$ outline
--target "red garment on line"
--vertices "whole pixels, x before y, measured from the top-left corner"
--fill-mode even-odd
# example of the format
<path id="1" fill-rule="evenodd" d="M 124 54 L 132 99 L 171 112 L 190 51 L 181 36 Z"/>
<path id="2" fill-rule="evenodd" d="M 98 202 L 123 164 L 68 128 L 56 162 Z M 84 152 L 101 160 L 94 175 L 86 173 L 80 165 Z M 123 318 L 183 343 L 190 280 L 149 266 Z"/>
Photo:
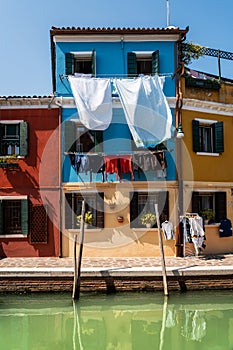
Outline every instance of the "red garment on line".
<path id="1" fill-rule="evenodd" d="M 120 159 L 120 179 L 122 179 L 122 173 L 131 173 L 131 177 L 133 181 L 134 179 L 134 175 L 132 167 L 132 155 L 122 155 Z"/>
<path id="2" fill-rule="evenodd" d="M 115 156 L 104 156 L 105 169 L 106 175 L 116 173 L 116 177 L 118 180 L 118 158 Z"/>

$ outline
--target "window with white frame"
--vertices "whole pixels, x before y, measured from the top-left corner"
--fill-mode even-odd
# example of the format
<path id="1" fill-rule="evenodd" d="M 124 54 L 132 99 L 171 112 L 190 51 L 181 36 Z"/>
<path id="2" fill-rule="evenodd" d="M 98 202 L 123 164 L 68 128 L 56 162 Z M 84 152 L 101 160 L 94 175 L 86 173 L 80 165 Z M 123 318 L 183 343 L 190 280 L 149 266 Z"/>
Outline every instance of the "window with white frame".
<path id="1" fill-rule="evenodd" d="M 223 122 L 218 122 L 213 120 L 195 119 L 192 121 L 193 143 L 193 151 L 197 153 L 224 153 L 224 137 Z"/>
<path id="2" fill-rule="evenodd" d="M 20 155 L 25 156 L 27 155 L 28 147 L 28 126 L 27 122 L 14 120 L 10 121 L 11 120 L 5 120 L 0 121 L 0 155 L 2 156 L 15 155 Z"/>
<path id="3" fill-rule="evenodd" d="M 95 76 L 96 68 L 96 59 L 95 50 L 91 50 L 93 51 L 77 52 L 70 52 L 65 54 L 65 71 L 66 75 L 83 74 L 89 74 L 93 76 Z"/>
<path id="4" fill-rule="evenodd" d="M 22 197 L 13 197 L 15 196 L 10 197 L 6 196 L 6 197 L 2 196 L 4 197 L 0 197 L 0 235 L 13 235 L 17 234 L 28 235 L 28 220 L 29 214 L 28 216 L 29 204 L 27 198 Z"/>
<path id="5" fill-rule="evenodd" d="M 203 191 L 194 191 L 192 194 L 192 212 L 198 213 L 200 215 L 204 217 L 204 219 L 208 220 L 208 224 L 215 223 L 219 223 L 222 219 L 226 217 L 226 192 L 220 191 L 213 192 Z M 205 213 L 210 213 L 210 217 L 208 214 Z M 206 214 L 209 217 L 205 217 Z"/>
<path id="6" fill-rule="evenodd" d="M 159 51 L 157 50 L 153 52 L 128 52 L 127 56 L 128 72 L 128 76 L 131 77 L 143 74 L 144 75 L 152 75 L 159 74 Z"/>

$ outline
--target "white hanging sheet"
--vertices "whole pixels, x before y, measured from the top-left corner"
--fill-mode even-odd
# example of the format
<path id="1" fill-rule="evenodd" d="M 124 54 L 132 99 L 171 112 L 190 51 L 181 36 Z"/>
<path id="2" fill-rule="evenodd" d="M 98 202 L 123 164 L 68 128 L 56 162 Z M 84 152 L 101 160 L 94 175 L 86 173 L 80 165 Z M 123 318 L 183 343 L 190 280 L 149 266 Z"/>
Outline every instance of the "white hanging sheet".
<path id="1" fill-rule="evenodd" d="M 132 79 L 115 79 L 114 82 L 118 92 L 125 114 L 127 122 L 135 143 L 137 147 L 154 147 L 158 144 L 170 138 L 171 138 L 172 116 L 169 106 L 163 91 L 163 87 L 164 77 L 154 76 L 145 76 Z"/>
<path id="2" fill-rule="evenodd" d="M 112 104 L 111 83 L 110 79 L 102 79 L 87 77 L 81 77 L 69 76 L 69 80 L 71 88 L 79 115 L 80 119 L 84 126 L 90 130 L 103 130 L 107 129 L 112 119 Z"/>

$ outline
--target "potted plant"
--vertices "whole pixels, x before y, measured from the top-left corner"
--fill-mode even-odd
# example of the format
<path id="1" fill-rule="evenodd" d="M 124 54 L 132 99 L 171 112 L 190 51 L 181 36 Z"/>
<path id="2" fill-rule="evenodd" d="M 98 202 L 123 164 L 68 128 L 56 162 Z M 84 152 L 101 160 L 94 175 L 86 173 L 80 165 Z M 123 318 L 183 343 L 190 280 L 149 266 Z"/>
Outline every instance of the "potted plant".
<path id="1" fill-rule="evenodd" d="M 208 224 L 214 221 L 215 215 L 214 211 L 212 210 L 214 209 L 207 208 L 201 211 L 201 216 L 202 216 L 205 223 L 206 224 Z"/>
<path id="2" fill-rule="evenodd" d="M 140 219 L 142 224 L 146 226 L 148 228 L 152 227 L 155 223 L 156 221 L 156 217 L 155 213 L 149 212 L 148 213 L 144 213 L 141 217 Z"/>
<path id="3" fill-rule="evenodd" d="M 90 211 L 86 211 L 88 212 L 85 212 L 84 217 L 84 227 L 86 227 L 87 229 L 88 226 L 93 224 L 93 219 L 94 221 L 93 215 Z M 81 224 L 81 218 L 82 218 L 81 214 L 77 216 L 77 224 L 79 228 Z"/>
<path id="4" fill-rule="evenodd" d="M 0 159 L 0 167 L 3 168 L 16 168 L 20 165 L 18 165 L 18 160 L 19 160 L 17 156 L 17 155 L 12 154 L 14 155 L 1 156 Z"/>

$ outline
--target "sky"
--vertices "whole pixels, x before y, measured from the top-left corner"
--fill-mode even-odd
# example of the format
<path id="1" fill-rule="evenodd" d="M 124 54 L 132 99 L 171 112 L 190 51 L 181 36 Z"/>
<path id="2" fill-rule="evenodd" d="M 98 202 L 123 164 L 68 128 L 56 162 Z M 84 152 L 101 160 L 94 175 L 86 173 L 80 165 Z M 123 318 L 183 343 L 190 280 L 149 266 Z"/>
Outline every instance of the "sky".
<path id="1" fill-rule="evenodd" d="M 108 27 L 151 28 L 165 28 L 167 24 L 167 0 L 119 0 L 115 1 L 105 0 L 42 0 L 38 1 L 32 0 L 0 0 L 0 96 L 47 96 L 52 94 L 50 38 L 50 30 L 52 26 L 59 27 L 79 27 L 104 28 Z M 187 40 L 203 46 L 226 51 L 233 52 L 233 23 L 232 19 L 233 9 L 233 0 L 169 0 L 170 15 L 168 24 L 184 29 L 188 26 Z M 205 56 L 190 65 L 190 68 L 213 74 L 218 74 L 218 63 L 216 58 Z M 233 79 L 233 61 L 221 59 L 221 76 Z"/>

